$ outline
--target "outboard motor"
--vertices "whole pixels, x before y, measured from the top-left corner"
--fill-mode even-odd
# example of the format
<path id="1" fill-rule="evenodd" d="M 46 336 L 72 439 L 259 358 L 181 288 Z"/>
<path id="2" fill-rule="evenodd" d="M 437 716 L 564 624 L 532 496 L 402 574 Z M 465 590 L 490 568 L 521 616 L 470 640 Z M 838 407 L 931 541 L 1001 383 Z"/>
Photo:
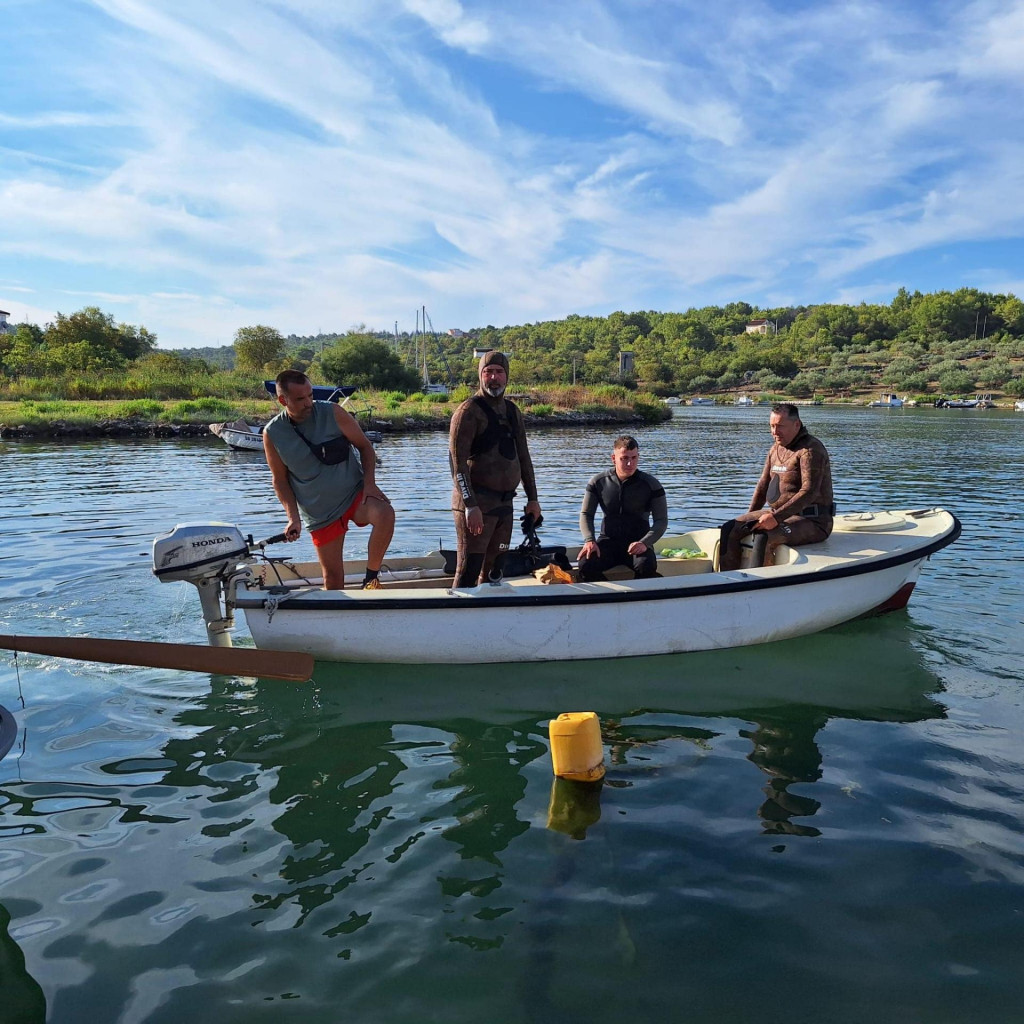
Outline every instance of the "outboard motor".
<path id="1" fill-rule="evenodd" d="M 199 592 L 210 645 L 215 646 L 231 646 L 230 631 L 235 621 L 230 608 L 226 611 L 223 599 L 225 581 L 239 572 L 239 566 L 252 560 L 249 544 L 235 525 L 213 522 L 179 524 L 166 534 L 156 537 L 153 543 L 153 573 L 163 582 L 186 581 L 195 585 Z"/>

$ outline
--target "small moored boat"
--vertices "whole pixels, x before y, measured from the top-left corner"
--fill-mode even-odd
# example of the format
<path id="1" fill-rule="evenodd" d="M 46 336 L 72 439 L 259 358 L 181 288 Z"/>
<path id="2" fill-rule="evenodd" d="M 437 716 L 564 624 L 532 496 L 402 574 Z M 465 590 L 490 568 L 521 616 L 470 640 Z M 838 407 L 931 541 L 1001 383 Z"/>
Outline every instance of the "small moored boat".
<path id="1" fill-rule="evenodd" d="M 962 398 L 953 399 L 941 398 L 936 400 L 936 407 L 952 409 L 988 409 L 996 407 L 991 394 L 979 394 L 970 399 Z"/>
<path id="2" fill-rule="evenodd" d="M 659 578 L 547 584 L 528 574 L 466 589 L 452 590 L 452 562 L 439 552 L 421 557 L 386 558 L 380 590 L 324 591 L 314 563 L 295 563 L 264 555 L 265 542 L 255 543 L 231 524 L 185 523 L 153 541 L 153 572 L 162 582 L 187 581 L 198 587 L 211 644 L 229 645 L 235 610 L 241 610 L 257 648 L 308 652 L 325 661 L 428 664 L 491 663 L 612 658 L 740 647 L 814 633 L 866 614 L 904 607 L 927 557 L 957 540 L 961 527 L 956 517 L 941 508 L 840 514 L 827 541 L 797 549 L 780 547 L 774 565 L 717 572 L 718 529 L 698 529 L 659 541 Z M 363 567 L 348 562 L 355 585 Z"/>
<path id="3" fill-rule="evenodd" d="M 883 393 L 879 398 L 868 403 L 869 407 L 874 408 L 902 408 L 905 402 L 894 393 Z"/>
<path id="4" fill-rule="evenodd" d="M 712 406 L 716 404 L 715 398 L 705 397 L 694 397 L 690 399 L 690 404 L 693 406 Z"/>
<path id="5" fill-rule="evenodd" d="M 243 419 L 232 422 L 210 424 L 210 432 L 219 437 L 233 450 L 263 450 L 263 425 L 253 426 Z M 343 409 L 358 389 L 354 386 L 312 385 L 312 396 L 315 401 L 328 401 L 338 403 Z M 376 444 L 382 440 L 383 434 L 378 430 L 364 428 L 364 432 L 372 444 Z M 271 396 L 276 396 L 276 383 L 272 380 L 264 380 L 264 387 Z"/>
<path id="6" fill-rule="evenodd" d="M 233 450 L 263 451 L 262 426 L 252 426 L 245 419 L 240 419 L 233 422 L 211 424 L 209 428 L 211 433 L 219 437 Z"/>

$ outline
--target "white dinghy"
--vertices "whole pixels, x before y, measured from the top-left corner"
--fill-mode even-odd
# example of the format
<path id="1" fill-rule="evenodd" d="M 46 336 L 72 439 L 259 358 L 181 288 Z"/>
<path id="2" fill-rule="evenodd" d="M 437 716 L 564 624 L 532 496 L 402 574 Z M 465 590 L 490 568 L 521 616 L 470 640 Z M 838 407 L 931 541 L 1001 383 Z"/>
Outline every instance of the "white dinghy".
<path id="1" fill-rule="evenodd" d="M 718 529 L 699 529 L 658 542 L 660 579 L 545 584 L 530 574 L 468 589 L 452 590 L 451 565 L 440 552 L 419 558 L 388 558 L 381 573 L 381 590 L 323 591 L 317 565 L 266 556 L 267 541 L 255 543 L 229 524 L 182 524 L 154 541 L 154 574 L 163 581 L 187 580 L 199 589 L 211 644 L 228 646 L 236 608 L 241 610 L 257 648 L 308 652 L 323 661 L 431 664 L 464 664 L 599 659 L 708 650 L 745 646 L 814 633 L 866 614 L 905 607 L 926 558 L 957 540 L 961 523 L 946 510 L 937 508 L 838 515 L 828 541 L 797 549 L 780 547 L 773 566 L 716 572 Z M 349 562 L 354 587 L 362 577 L 362 564 Z"/>
<path id="2" fill-rule="evenodd" d="M 233 422 L 215 423 L 209 426 L 209 431 L 225 442 L 231 450 L 263 451 L 263 425 L 252 425 L 242 418 Z M 314 385 L 312 389 L 314 400 L 337 403 L 344 409 L 358 389 L 354 386 L 346 385 Z M 376 444 L 382 440 L 383 436 L 379 430 L 364 428 L 364 432 L 371 443 Z M 266 391 L 272 397 L 276 395 L 276 381 L 268 380 L 263 383 Z M 369 406 L 364 404 L 365 410 L 369 410 Z"/>
<path id="3" fill-rule="evenodd" d="M 219 437 L 233 450 L 263 451 L 263 427 L 250 425 L 245 419 L 239 419 L 233 422 L 211 424 L 209 428 L 210 432 Z"/>

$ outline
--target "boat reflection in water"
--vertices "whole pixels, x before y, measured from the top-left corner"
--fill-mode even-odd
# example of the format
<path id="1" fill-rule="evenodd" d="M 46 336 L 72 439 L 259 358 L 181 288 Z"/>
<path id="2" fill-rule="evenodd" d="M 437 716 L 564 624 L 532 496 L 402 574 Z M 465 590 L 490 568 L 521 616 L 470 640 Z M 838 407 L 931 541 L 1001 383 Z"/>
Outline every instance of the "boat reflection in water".
<path id="1" fill-rule="evenodd" d="M 36 890 L 63 893 L 72 875 L 82 889 L 116 877 L 116 899 L 107 910 L 89 900 L 65 901 L 59 923 L 21 900 L 11 940 L 23 947 L 55 1010 L 85 997 L 69 966 L 82 962 L 104 963 L 94 982 L 128 991 L 139 976 L 161 976 L 169 957 L 193 982 L 160 994 L 166 1019 L 183 1019 L 239 998 L 233 979 L 256 961 L 275 965 L 271 981 L 253 981 L 252 1000 L 301 991 L 308 1018 L 327 1017 L 343 999 L 355 1019 L 378 1019 L 372 1010 L 390 994 L 396 957 L 416 953 L 404 962 L 403 993 L 470 976 L 480 999 L 516 977 L 534 1007 L 554 955 L 590 934 L 591 912 L 621 918 L 630 893 L 672 894 L 684 875 L 727 899 L 757 865 L 759 837 L 842 836 L 841 790 L 820 783 L 826 766 L 819 735 L 828 722 L 917 722 L 944 716 L 940 681 L 928 668 L 904 614 L 762 647 L 615 661 L 443 667 L 318 664 L 312 684 L 213 676 L 210 691 L 188 698 L 155 756 L 148 735 L 117 731 L 117 755 L 83 760 L 78 774 L 57 784 L 1 787 L 11 824 L 65 836 L 88 831 L 89 855 L 68 839 L 32 870 Z M 570 805 L 552 787 L 547 722 L 564 711 L 598 712 L 608 770 L 604 786 Z M 663 924 L 640 916 L 618 930 L 654 940 Z M 38 996 L 36 982 L 22 970 L 24 1000 Z M 501 949 L 501 956 L 467 963 L 459 957 Z M 48 927 L 45 957 L 33 936 Z"/>
<path id="2" fill-rule="evenodd" d="M 707 749 L 729 736 L 740 736 L 752 746 L 745 757 L 768 777 L 758 812 L 765 834 L 818 835 L 820 831 L 795 819 L 811 818 L 820 807 L 818 800 L 790 789 L 817 782 L 822 776 L 822 754 L 815 737 L 833 719 L 911 723 L 945 716 L 945 708 L 935 697 L 942 683 L 924 667 L 902 615 L 892 620 L 868 619 L 821 634 L 780 643 L 723 651 L 629 659 L 615 663 L 567 662 L 509 666 L 359 666 L 318 663 L 315 678 L 321 701 L 342 705 L 347 720 L 433 724 L 458 737 L 450 748 L 457 757 L 480 749 L 477 741 L 466 742 L 466 729 L 486 732 L 503 723 L 529 748 L 545 755 L 547 721 L 565 711 L 597 711 L 610 766 L 607 783 L 614 788 L 649 766 L 653 748 L 676 741 Z M 592 825 L 597 822 L 593 785 L 554 785 L 551 800 L 552 812 L 572 820 L 572 793 L 578 794 L 580 819 Z"/>

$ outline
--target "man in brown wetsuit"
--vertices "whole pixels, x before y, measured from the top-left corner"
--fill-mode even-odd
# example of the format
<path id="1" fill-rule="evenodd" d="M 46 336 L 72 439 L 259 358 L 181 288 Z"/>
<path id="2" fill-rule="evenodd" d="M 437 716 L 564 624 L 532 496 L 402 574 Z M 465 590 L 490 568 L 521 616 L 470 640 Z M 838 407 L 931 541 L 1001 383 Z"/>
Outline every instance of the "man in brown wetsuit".
<path id="1" fill-rule="evenodd" d="M 473 587 L 487 580 L 496 563 L 500 571 L 499 556 L 507 550 L 511 536 L 514 516 L 513 501 L 517 487 L 522 483 L 527 499 L 524 512 L 541 518 L 533 466 L 529 451 L 521 411 L 503 396 L 508 382 L 508 359 L 502 352 L 492 350 L 482 355 L 478 371 L 480 386 L 475 395 L 460 404 L 451 418 L 449 452 L 454 484 L 452 501 L 457 543 L 457 563 L 453 587 Z"/>
<path id="2" fill-rule="evenodd" d="M 797 407 L 788 402 L 772 406 L 769 424 L 775 442 L 768 454 L 747 513 L 725 523 L 721 529 L 719 568 L 724 571 L 740 567 L 742 538 L 751 532 L 766 535 L 767 541 L 761 565 L 773 565 L 776 548 L 782 545 L 798 546 L 822 542 L 831 534 L 835 511 L 829 456 L 823 444 L 807 432 L 801 421 Z"/>

